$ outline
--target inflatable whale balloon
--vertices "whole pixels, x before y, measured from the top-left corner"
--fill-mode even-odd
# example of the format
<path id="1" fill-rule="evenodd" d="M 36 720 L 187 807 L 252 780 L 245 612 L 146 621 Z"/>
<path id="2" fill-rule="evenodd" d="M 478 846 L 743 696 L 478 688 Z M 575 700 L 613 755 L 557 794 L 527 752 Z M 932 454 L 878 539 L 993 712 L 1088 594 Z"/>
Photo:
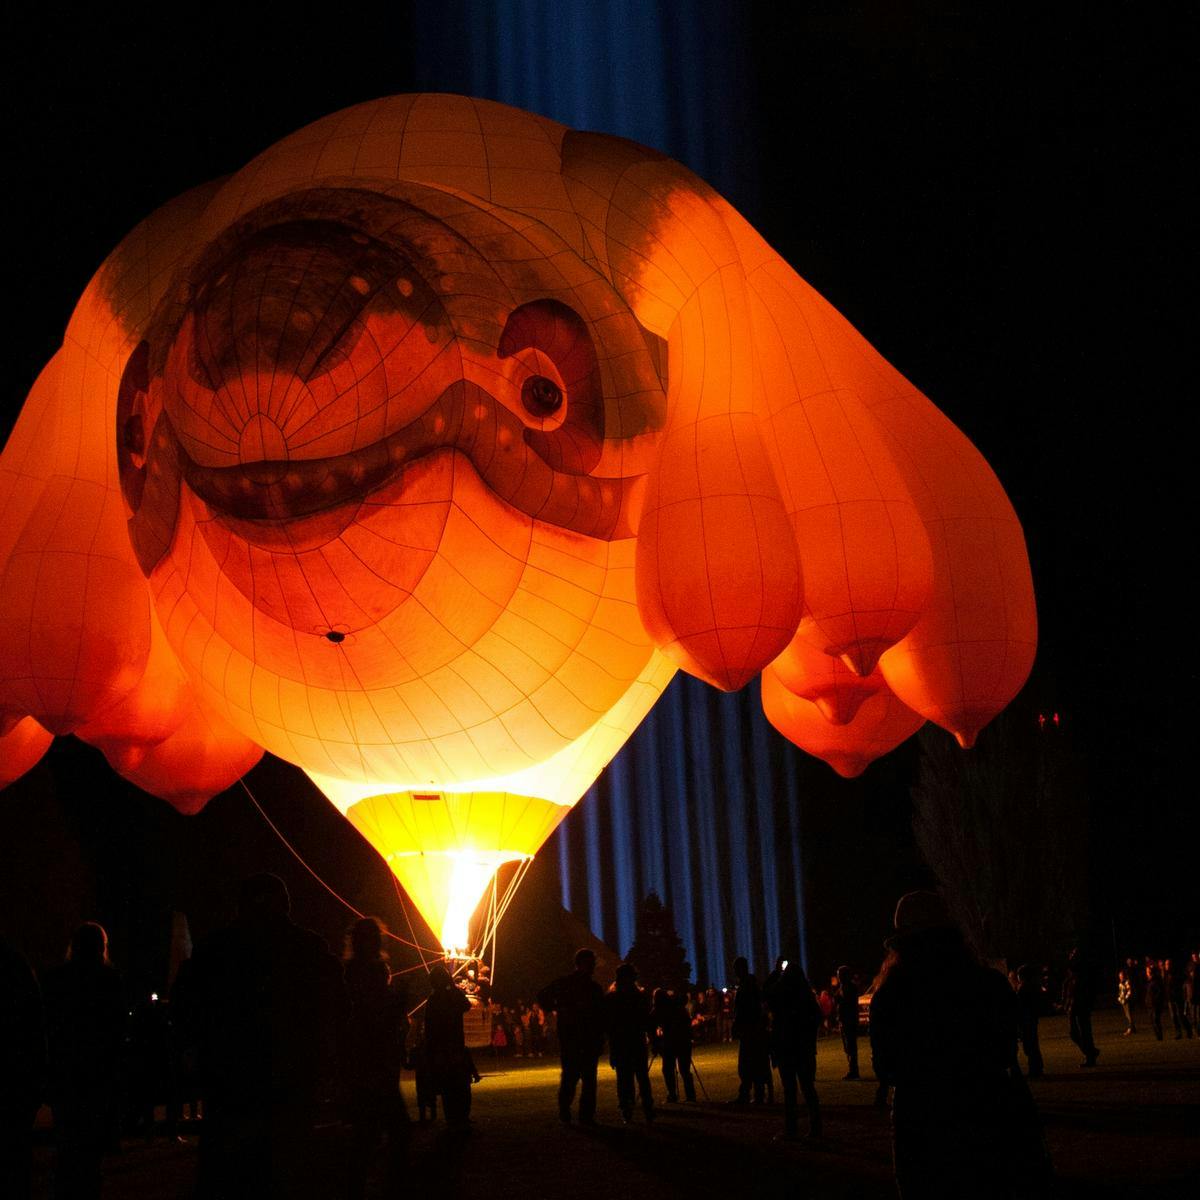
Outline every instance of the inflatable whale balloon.
<path id="1" fill-rule="evenodd" d="M 120 774 L 189 812 L 238 779 L 266 750 L 303 768 L 385 858 L 445 946 L 465 946 L 469 918 L 499 864 L 531 857 L 641 721 L 677 668 L 731 690 L 770 667 L 769 716 L 782 732 L 852 774 L 928 718 L 968 744 L 1024 683 L 1034 656 L 1037 620 L 1022 531 L 999 482 L 967 438 L 791 269 L 722 198 L 679 164 L 643 147 L 496 104 L 452 95 L 414 95 L 364 103 L 300 129 L 229 178 L 191 191 L 148 217 L 108 256 L 79 301 L 59 350 L 35 382 L 0 464 L 0 781 L 29 769 L 55 734 L 72 733 L 100 747 Z"/>

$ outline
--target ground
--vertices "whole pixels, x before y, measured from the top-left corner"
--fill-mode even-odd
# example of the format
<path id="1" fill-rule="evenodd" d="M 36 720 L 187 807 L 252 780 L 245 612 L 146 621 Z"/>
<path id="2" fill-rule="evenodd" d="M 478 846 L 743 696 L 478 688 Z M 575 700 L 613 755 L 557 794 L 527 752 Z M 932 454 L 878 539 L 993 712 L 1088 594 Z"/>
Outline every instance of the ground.
<path id="1" fill-rule="evenodd" d="M 735 1046 L 699 1047 L 695 1058 L 704 1087 L 699 1104 L 662 1105 L 655 1125 L 622 1126 L 616 1109 L 613 1075 L 605 1064 L 601 1067 L 599 1127 L 590 1131 L 560 1124 L 555 1113 L 556 1066 L 550 1059 L 489 1062 L 480 1054 L 483 1082 L 474 1089 L 473 1132 L 459 1150 L 440 1125 L 415 1126 L 411 1153 L 413 1185 L 405 1192 L 536 1200 L 561 1196 L 633 1200 L 743 1193 L 748 1183 L 758 1197 L 855 1198 L 893 1197 L 888 1116 L 872 1106 L 873 1082 L 842 1082 L 846 1064 L 837 1038 L 826 1038 L 819 1045 L 817 1081 L 827 1133 L 820 1147 L 774 1140 L 783 1125 L 780 1107 L 730 1109 L 723 1103 L 736 1093 Z M 1148 1030 L 1123 1039 L 1118 1015 L 1102 1013 L 1095 1022 L 1101 1057 L 1095 1070 L 1082 1070 L 1062 1017 L 1042 1022 L 1048 1077 L 1032 1084 L 1058 1175 L 1058 1195 L 1071 1199 L 1193 1196 L 1200 1169 L 1200 1039 L 1157 1042 Z M 181 1142 L 127 1140 L 122 1153 L 107 1160 L 103 1200 L 168 1200 L 191 1197 L 195 1163 L 194 1138 Z M 38 1197 L 45 1195 L 51 1153 L 45 1143 L 37 1149 Z M 327 1195 L 340 1195 L 332 1148 Z M 657 1096 L 663 1096 L 661 1076 L 654 1074 Z"/>

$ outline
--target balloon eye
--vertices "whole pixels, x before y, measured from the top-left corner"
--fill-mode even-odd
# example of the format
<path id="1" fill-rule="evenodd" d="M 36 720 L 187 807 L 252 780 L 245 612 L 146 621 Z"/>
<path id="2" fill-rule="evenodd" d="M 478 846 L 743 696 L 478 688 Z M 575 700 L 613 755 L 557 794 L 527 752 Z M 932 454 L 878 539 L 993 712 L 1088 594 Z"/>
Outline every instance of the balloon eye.
<path id="1" fill-rule="evenodd" d="M 527 379 L 522 386 L 522 400 L 526 409 L 531 415 L 540 419 L 553 415 L 562 406 L 563 394 L 558 385 L 544 376 L 536 375 Z"/>

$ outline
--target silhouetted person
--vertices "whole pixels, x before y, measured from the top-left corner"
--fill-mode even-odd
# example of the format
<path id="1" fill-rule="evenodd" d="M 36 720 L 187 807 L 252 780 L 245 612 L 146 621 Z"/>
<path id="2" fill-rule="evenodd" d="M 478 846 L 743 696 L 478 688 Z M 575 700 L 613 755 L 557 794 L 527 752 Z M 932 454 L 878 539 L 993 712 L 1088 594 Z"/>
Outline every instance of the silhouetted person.
<path id="1" fill-rule="evenodd" d="M 895 933 L 870 1010 L 870 1032 L 875 1068 L 880 1080 L 894 1086 L 893 1115 L 894 1157 L 897 1185 L 902 1198 L 993 1198 L 1014 1196 L 1017 1157 L 1024 1137 L 1041 1138 L 1035 1129 L 1019 1130 L 1012 1114 L 1017 1099 L 1029 1096 L 1023 1079 L 1014 1079 L 1017 1018 L 1014 992 L 1004 976 L 977 963 L 935 893 L 915 891 L 900 899 L 895 916 Z M 1030 1106 L 1023 1113 L 1030 1127 L 1036 1126 L 1036 1116 Z"/>
<path id="2" fill-rule="evenodd" d="M 1050 1002 L 1044 983 L 1044 968 L 1031 964 L 1023 964 L 1017 971 L 1018 984 L 1016 991 L 1018 1018 L 1018 1030 L 1021 1046 L 1027 1058 L 1027 1074 L 1030 1079 L 1041 1079 L 1044 1074 L 1044 1060 L 1040 1050 L 1039 1031 L 1040 1018 L 1049 1014 L 1051 1010 Z"/>
<path id="3" fill-rule="evenodd" d="M 32 1127 L 39 1107 L 45 1079 L 45 1045 L 41 993 L 34 975 L 21 953 L 0 939 L 0 1195 L 15 1200 L 28 1200 L 30 1193 Z"/>
<path id="4" fill-rule="evenodd" d="M 659 1042 L 662 1074 L 668 1102 L 678 1102 L 677 1071 L 682 1080 L 685 1098 L 690 1102 L 695 1102 L 696 1098 L 692 1064 L 692 1028 L 685 994 L 676 994 L 665 988 L 655 990 L 651 1018 L 652 1027 L 660 1031 Z"/>
<path id="5" fill-rule="evenodd" d="M 836 1003 L 843 1047 L 848 1063 L 848 1070 L 843 1080 L 856 1080 L 860 1078 L 858 1059 L 859 1017 L 859 990 L 849 966 L 840 966 L 837 971 L 838 986 Z"/>
<path id="6" fill-rule="evenodd" d="M 798 1089 L 804 1095 L 809 1119 L 809 1136 L 815 1139 L 821 1135 L 821 1122 L 819 1101 L 815 1087 L 816 1053 L 817 1034 L 823 1018 L 820 1007 L 804 972 L 798 963 L 789 960 L 766 990 L 766 1003 L 770 1018 L 770 1049 L 781 1078 L 784 1100 L 784 1134 L 791 1139 L 798 1134 Z"/>
<path id="7" fill-rule="evenodd" d="M 1069 954 L 1063 994 L 1064 1004 L 1069 1020 L 1069 1036 L 1085 1056 L 1081 1066 L 1088 1068 L 1093 1067 L 1100 1053 L 1095 1044 L 1092 1031 L 1092 1012 L 1094 1008 L 1098 986 L 1097 972 L 1090 958 L 1082 947 L 1076 946 Z"/>
<path id="8" fill-rule="evenodd" d="M 383 948 L 383 930 L 377 919 L 368 917 L 355 921 L 348 934 L 350 952 L 343 966 L 349 1013 L 345 1043 L 345 1064 L 347 1114 L 352 1130 L 352 1159 L 348 1192 L 353 1199 L 364 1196 L 371 1158 L 382 1136 L 386 1135 L 388 1156 L 387 1191 L 394 1192 L 398 1186 L 407 1130 L 407 1115 L 400 1089 L 400 1073 L 404 1060 L 408 1023 L 406 995 L 399 983 L 393 984 Z"/>
<path id="9" fill-rule="evenodd" d="M 1145 995 L 1145 971 L 1133 957 L 1127 957 L 1124 964 L 1124 968 L 1127 980 L 1130 984 L 1132 993 L 1130 1002 L 1134 1010 L 1143 1006 Z"/>
<path id="10" fill-rule="evenodd" d="M 545 1050 L 545 1015 L 536 1000 L 530 1007 L 528 1025 L 530 1054 L 534 1057 L 542 1057 Z"/>
<path id="11" fill-rule="evenodd" d="M 282 879 L 261 873 L 241 884 L 237 921 L 199 946 L 194 956 L 193 985 L 204 1114 L 200 1147 L 199 1193 L 204 1197 L 306 1196 L 316 1188 L 311 1169 L 313 1130 L 318 1109 L 336 1077 L 338 1047 L 347 1011 L 341 967 L 322 938 L 290 921 L 290 898 Z"/>
<path id="12" fill-rule="evenodd" d="M 1184 997 L 1189 1020 L 1199 1036 L 1200 1034 L 1200 989 L 1200 953 L 1193 951 L 1183 970 L 1185 982 L 1184 987 Z"/>
<path id="13" fill-rule="evenodd" d="M 439 962 L 430 969 L 428 980 L 432 990 L 424 1009 L 424 1051 L 434 1092 L 442 1097 L 444 1116 L 449 1127 L 460 1131 L 469 1127 L 473 1065 L 465 1044 L 463 1016 L 472 1007 L 469 998 L 455 983 L 445 965 Z"/>
<path id="14" fill-rule="evenodd" d="M 432 1070 L 425 1047 L 422 1017 L 421 1032 L 416 1036 L 415 1043 L 411 1048 L 407 1066 L 414 1072 L 414 1090 L 419 1122 L 423 1124 L 428 1120 L 437 1120 L 437 1092 L 434 1085 Z"/>
<path id="15" fill-rule="evenodd" d="M 1187 1039 L 1192 1038 L 1193 1033 L 1188 1014 L 1188 1006 L 1185 996 L 1186 972 L 1177 968 L 1175 960 L 1167 959 L 1164 965 L 1164 984 L 1166 991 L 1168 1011 L 1173 1023 L 1176 1040 L 1180 1040 L 1186 1032 Z"/>
<path id="16" fill-rule="evenodd" d="M 734 972 L 737 984 L 733 1008 L 733 1024 L 732 1035 L 739 1040 L 738 1064 L 739 1088 L 736 1103 L 745 1104 L 750 1100 L 752 1091 L 755 1103 L 765 1103 L 770 1074 L 769 1048 L 766 1022 L 761 993 L 756 977 L 750 972 L 747 960 L 742 956 L 734 961 Z"/>
<path id="17" fill-rule="evenodd" d="M 197 1030 L 199 1021 L 196 999 L 194 967 L 194 960 L 190 958 L 180 961 L 169 992 L 168 1013 L 170 1039 L 172 1092 L 168 1102 L 168 1132 L 177 1135 L 185 1107 L 189 1110 L 190 1119 L 195 1120 L 199 1112 L 199 1089 Z"/>
<path id="18" fill-rule="evenodd" d="M 1156 964 L 1150 961 L 1145 968 L 1146 986 L 1146 1003 L 1151 1015 L 1152 1026 L 1157 1040 L 1163 1040 L 1163 1016 L 1166 1006 L 1166 990 L 1162 976 Z"/>
<path id="19" fill-rule="evenodd" d="M 637 970 L 633 964 L 626 962 L 618 967 L 614 984 L 604 998 L 610 1062 L 616 1073 L 618 1105 L 623 1119 L 628 1125 L 633 1115 L 635 1085 L 647 1122 L 654 1120 L 654 1107 L 648 1068 L 647 1038 L 651 1031 L 651 1005 L 649 996 L 637 983 Z"/>
<path id="20" fill-rule="evenodd" d="M 126 1016 L 122 980 L 109 961 L 107 933 L 100 925 L 89 922 L 79 927 L 72 936 L 66 963 L 47 972 L 42 982 L 47 1034 L 48 1066 L 48 1095 L 53 1112 L 57 1153 L 54 1171 L 54 1197 L 95 1197 L 100 1194 L 100 1163 L 104 1151 L 118 1136 L 120 1067 Z"/>
<path id="21" fill-rule="evenodd" d="M 597 960 L 591 950 L 584 948 L 575 953 L 575 971 L 545 986 L 538 995 L 538 1002 L 544 1011 L 557 1013 L 557 1031 L 561 1060 L 561 1074 L 558 1102 L 560 1119 L 569 1123 L 576 1089 L 580 1085 L 579 1119 L 582 1124 L 593 1125 L 595 1117 L 598 1061 L 604 1042 L 605 1018 L 603 990 L 592 978 Z"/>
<path id="22" fill-rule="evenodd" d="M 136 1005 L 129 1019 L 126 1046 L 127 1127 L 130 1132 L 141 1132 L 148 1141 L 154 1135 L 156 1107 L 159 1101 L 170 1102 L 173 1090 L 171 1063 L 171 1035 L 167 1004 L 155 994 Z"/>

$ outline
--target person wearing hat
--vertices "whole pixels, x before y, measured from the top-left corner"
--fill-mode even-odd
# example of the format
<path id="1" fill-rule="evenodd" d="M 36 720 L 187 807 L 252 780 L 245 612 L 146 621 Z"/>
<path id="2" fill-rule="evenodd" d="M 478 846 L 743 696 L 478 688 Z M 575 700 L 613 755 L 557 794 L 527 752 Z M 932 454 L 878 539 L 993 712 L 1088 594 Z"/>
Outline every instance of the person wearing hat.
<path id="1" fill-rule="evenodd" d="M 893 1087 L 893 1141 L 896 1181 L 901 1197 L 1009 1197 L 1032 1172 L 1049 1173 L 1036 1111 L 1016 1064 L 1017 1011 L 1014 993 L 1005 976 L 978 963 L 935 892 L 919 891 L 904 895 L 897 905 L 888 956 L 870 1006 L 870 1034 L 874 1064 L 881 1083 Z"/>

